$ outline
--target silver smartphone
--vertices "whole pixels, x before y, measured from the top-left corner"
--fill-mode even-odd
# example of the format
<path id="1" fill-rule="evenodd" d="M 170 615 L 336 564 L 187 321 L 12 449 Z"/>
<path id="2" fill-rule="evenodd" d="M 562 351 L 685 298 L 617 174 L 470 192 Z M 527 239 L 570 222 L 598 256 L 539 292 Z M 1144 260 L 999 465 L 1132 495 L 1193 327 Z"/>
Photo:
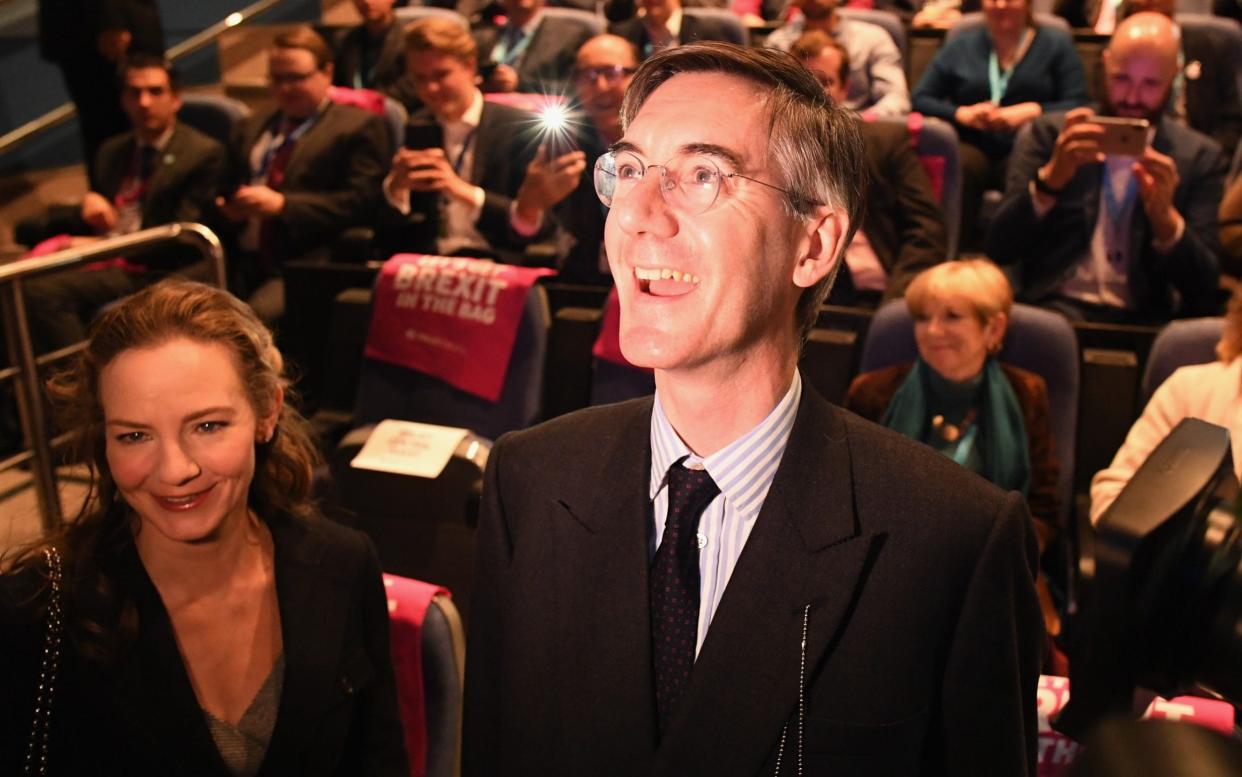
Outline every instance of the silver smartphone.
<path id="1" fill-rule="evenodd" d="M 1148 143 L 1150 123 L 1145 119 L 1136 119 L 1115 117 L 1097 116 L 1090 120 L 1104 130 L 1099 143 L 1101 151 L 1109 156 L 1141 156 Z"/>

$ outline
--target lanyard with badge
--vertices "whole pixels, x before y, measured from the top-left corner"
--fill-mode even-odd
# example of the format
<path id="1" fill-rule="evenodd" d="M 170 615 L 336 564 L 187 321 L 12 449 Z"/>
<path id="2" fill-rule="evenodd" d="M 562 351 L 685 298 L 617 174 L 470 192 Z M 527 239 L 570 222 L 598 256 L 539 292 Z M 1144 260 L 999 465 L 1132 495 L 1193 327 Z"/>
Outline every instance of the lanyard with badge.
<path id="1" fill-rule="evenodd" d="M 124 179 L 121 186 L 114 197 L 113 203 L 118 215 L 116 225 L 110 234 L 127 234 L 141 229 L 142 217 L 142 204 L 148 192 L 150 179 L 154 176 L 155 168 L 159 163 L 160 151 L 152 146 L 136 144 L 129 174 Z M 150 164 L 144 164 L 144 157 L 148 153 L 151 158 Z"/>
<path id="2" fill-rule="evenodd" d="M 259 168 L 255 176 L 255 180 L 267 181 L 271 171 L 272 162 L 279 153 L 289 148 L 308 132 L 323 112 L 318 110 L 300 123 L 281 139 L 280 135 L 274 131 L 269 140 L 261 161 Z"/>
<path id="3" fill-rule="evenodd" d="M 1102 196 L 1109 220 L 1109 229 L 1106 234 L 1111 244 L 1108 246 L 1107 255 L 1114 268 L 1120 268 L 1124 263 L 1125 259 L 1122 247 L 1126 245 L 1126 232 L 1130 221 L 1129 217 L 1137 194 L 1138 182 L 1132 171 L 1127 170 L 1125 188 L 1118 197 L 1112 172 L 1106 163 L 1102 178 Z"/>
<path id="4" fill-rule="evenodd" d="M 1034 33 L 1028 28 L 1024 33 L 1012 65 L 1006 69 L 1002 70 L 999 65 L 999 60 L 994 46 L 989 55 L 988 68 L 990 92 L 990 99 L 993 104 L 999 105 L 1007 90 L 1013 72 L 1024 57 L 1032 41 Z"/>
<path id="5" fill-rule="evenodd" d="M 533 34 L 528 34 L 521 27 L 513 26 L 508 29 L 497 47 L 500 51 L 494 55 L 494 61 L 515 68 L 532 40 Z"/>

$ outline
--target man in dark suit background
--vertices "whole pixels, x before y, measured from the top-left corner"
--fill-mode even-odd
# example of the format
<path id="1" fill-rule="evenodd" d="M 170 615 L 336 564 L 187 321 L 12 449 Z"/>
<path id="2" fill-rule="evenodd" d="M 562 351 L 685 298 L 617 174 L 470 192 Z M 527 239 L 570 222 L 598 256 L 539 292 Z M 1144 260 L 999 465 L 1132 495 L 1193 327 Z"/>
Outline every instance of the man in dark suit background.
<path id="1" fill-rule="evenodd" d="M 1015 290 L 1020 301 L 1052 307 L 1072 319 L 1118 322 L 1166 321 L 1173 316 L 1214 315 L 1220 308 L 1217 209 L 1222 197 L 1225 163 L 1217 142 L 1176 122 L 1164 112 L 1177 66 L 1178 35 L 1170 18 L 1146 11 L 1125 18 L 1104 53 L 1105 82 L 1101 114 L 1149 121 L 1155 133 L 1139 157 L 1105 155 L 1100 145 L 1103 131 L 1090 107 L 1042 116 L 1019 139 L 1009 164 L 1006 193 L 987 238 L 987 254 L 999 264 L 1009 266 L 1016 277 Z"/>
<path id="2" fill-rule="evenodd" d="M 688 16 L 683 13 L 681 0 L 637 0 L 638 15 L 610 24 L 607 32 L 625 38 L 634 45 L 639 53 L 640 61 L 665 48 L 698 41 L 727 41 L 731 38 L 722 23 L 715 19 L 699 16 Z"/>
<path id="3" fill-rule="evenodd" d="M 485 75 L 484 89 L 490 92 L 520 92 L 550 94 L 563 92 L 573 64 L 575 52 L 591 33 L 576 20 L 544 13 L 545 0 L 500 0 L 500 6 L 505 15 L 505 25 L 482 25 L 473 32 Z"/>
<path id="4" fill-rule="evenodd" d="M 401 26 L 397 24 L 393 10 L 394 0 L 353 0 L 353 4 L 362 18 L 362 24 L 343 31 L 335 42 L 333 83 L 339 86 L 377 90 L 399 100 L 403 97 L 399 84 L 405 74 L 404 51 L 404 37 Z"/>
<path id="5" fill-rule="evenodd" d="M 77 110 L 84 148 L 83 158 L 89 170 L 95 164 L 99 148 L 105 140 L 124 132 L 130 127 L 120 107 L 120 93 L 117 81 L 117 66 L 128 53 L 163 56 L 164 42 L 158 6 L 155 0 L 39 0 L 39 30 L 40 48 L 43 58 L 56 63 L 60 68 L 71 98 Z"/>
<path id="6" fill-rule="evenodd" d="M 390 147 L 388 131 L 378 116 L 348 105 L 336 105 L 327 98 L 333 74 L 332 52 L 320 36 L 305 25 L 277 35 L 268 53 L 269 75 L 276 108 L 244 121 L 232 143 L 232 192 L 218 200 L 222 212 L 237 228 L 234 269 L 251 305 L 266 323 L 277 321 L 284 312 L 283 262 L 325 249 L 342 230 L 372 223 Z"/>
<path id="7" fill-rule="evenodd" d="M 830 303 L 848 305 L 873 304 L 901 296 L 916 274 L 946 259 L 946 238 L 943 216 L 927 175 L 913 148 L 909 130 L 904 124 L 860 121 L 859 129 L 865 143 L 869 171 L 865 220 L 846 251 L 845 264 L 833 288 Z M 792 43 L 791 53 L 810 69 L 832 99 L 843 106 L 851 67 L 847 49 L 824 33 L 813 30 Z"/>
<path id="8" fill-rule="evenodd" d="M 384 196 L 393 210 L 382 242 L 387 250 L 479 256 L 487 255 L 518 263 L 525 244 L 550 232 L 554 224 L 528 224 L 519 217 L 514 200 L 526 169 L 538 146 L 535 115 L 514 107 L 485 101 L 477 86 L 477 48 L 472 36 L 452 20 L 430 17 L 413 22 L 406 30 L 407 68 L 425 108 L 410 117 L 405 147 L 397 151 L 383 183 Z"/>
<path id="9" fill-rule="evenodd" d="M 89 241 L 179 221 L 210 222 L 215 212 L 212 204 L 226 165 L 226 150 L 216 141 L 177 121 L 181 91 L 178 74 L 162 56 L 136 54 L 123 60 L 120 75 L 121 105 L 132 129 L 103 143 L 93 168 L 91 190 L 85 196 L 70 232 L 89 236 L 78 240 Z M 135 291 L 158 277 L 139 258 L 37 278 L 23 285 L 37 353 L 70 345 L 84 338 L 86 325 L 103 304 Z M 210 279 L 211 267 L 206 261 L 182 268 L 179 273 L 200 280 Z"/>
<path id="10" fill-rule="evenodd" d="M 573 70 L 573 83 L 578 105 L 584 117 L 565 130 L 562 146 L 572 143 L 576 148 L 550 161 L 538 156 L 528 168 L 517 199 L 530 210 L 529 221 L 541 220 L 549 210 L 554 212 L 560 226 L 559 238 L 563 248 L 559 263 L 561 281 L 600 285 L 612 285 L 603 244 L 606 212 L 595 192 L 593 170 L 595 162 L 621 136 L 620 108 L 624 94 L 638 65 L 635 47 L 619 36 L 605 34 L 590 38 L 578 51 Z"/>
<path id="11" fill-rule="evenodd" d="M 597 192 L 610 209 L 604 238 L 620 301 L 620 345 L 628 361 L 655 369 L 656 397 L 586 410 L 500 439 L 489 457 L 480 522 L 465 694 L 464 767 L 465 775 L 745 775 L 806 773 L 841 775 L 1023 775 L 1035 773 L 1037 678 L 1044 634 L 1034 590 L 1035 540 L 1021 495 L 1002 493 L 942 456 L 832 406 L 804 385 L 795 364 L 861 213 L 865 159 L 853 115 L 830 102 L 809 72 L 785 53 L 702 43 L 661 52 L 640 67 L 625 98 L 623 137 L 604 162 Z"/>

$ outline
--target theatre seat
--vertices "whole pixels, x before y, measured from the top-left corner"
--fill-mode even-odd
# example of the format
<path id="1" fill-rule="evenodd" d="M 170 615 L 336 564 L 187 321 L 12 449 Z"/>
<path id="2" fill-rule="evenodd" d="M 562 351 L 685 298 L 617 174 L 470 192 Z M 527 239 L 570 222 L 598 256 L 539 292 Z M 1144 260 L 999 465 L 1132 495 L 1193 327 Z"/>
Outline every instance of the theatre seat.
<path id="1" fill-rule="evenodd" d="M 384 580 L 390 615 L 393 665 L 412 773 L 429 777 L 456 777 L 460 770 L 460 748 L 465 639 L 461 617 L 450 596 L 436 590 L 439 586 L 386 573 Z"/>
<path id="2" fill-rule="evenodd" d="M 449 19 L 459 24 L 468 31 L 470 27 L 470 23 L 467 17 L 453 9 L 434 6 L 412 5 L 399 7 L 393 9 L 397 25 L 405 26 L 414 21 L 431 16 Z"/>
<path id="3" fill-rule="evenodd" d="M 1224 319 L 1220 317 L 1176 320 L 1165 326 L 1153 341 L 1141 382 L 1141 402 L 1144 407 L 1158 387 L 1177 369 L 1183 366 L 1209 363 L 1217 359 L 1215 348 L 1224 329 Z"/>
<path id="4" fill-rule="evenodd" d="M 177 119 L 228 147 L 235 127 L 251 114 L 249 108 L 242 102 L 222 95 L 199 92 L 183 92 L 182 103 Z"/>
<path id="5" fill-rule="evenodd" d="M 354 412 L 354 426 L 373 424 L 388 418 L 467 428 L 492 441 L 504 432 L 529 426 L 538 421 L 550 319 L 546 294 L 542 286 L 534 286 L 527 297 L 513 352 L 499 401 L 495 403 L 455 388 L 438 379 L 395 365 L 368 359 L 363 361 Z"/>
<path id="6" fill-rule="evenodd" d="M 475 532 L 484 471 L 492 440 L 507 431 L 531 425 L 538 420 L 549 325 L 546 291 L 536 284 L 527 296 L 499 402 L 494 403 L 457 389 L 436 378 L 362 356 L 365 340 L 349 334 L 333 335 L 333 343 L 352 343 L 361 366 L 351 429 L 328 456 L 338 502 L 328 512 L 373 537 L 384 571 L 449 587 L 463 616 L 468 613 L 474 564 Z M 356 468 L 350 464 L 374 431 L 374 425 L 387 418 L 470 429 L 438 478 L 430 479 Z M 371 294 L 354 291 L 337 297 L 337 304 L 370 309 Z M 357 323 L 370 317 L 338 309 L 333 321 Z M 337 361 L 349 362 L 347 355 L 337 354 Z"/>
<path id="7" fill-rule="evenodd" d="M 726 8 L 706 7 L 682 7 L 682 13 L 688 16 L 695 16 L 715 21 L 721 26 L 726 42 L 744 46 L 749 45 L 749 33 L 740 18 Z"/>

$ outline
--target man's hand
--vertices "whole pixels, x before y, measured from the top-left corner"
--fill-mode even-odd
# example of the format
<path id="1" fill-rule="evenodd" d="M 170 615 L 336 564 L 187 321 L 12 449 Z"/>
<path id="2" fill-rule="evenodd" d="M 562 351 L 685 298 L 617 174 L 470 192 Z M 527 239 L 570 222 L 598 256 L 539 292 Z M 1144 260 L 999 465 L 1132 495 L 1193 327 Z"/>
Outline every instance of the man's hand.
<path id="1" fill-rule="evenodd" d="M 99 233 L 106 234 L 116 227 L 118 216 L 117 211 L 109 201 L 101 195 L 95 192 L 88 192 L 83 199 L 80 214 L 82 219 L 90 228 Z"/>
<path id="2" fill-rule="evenodd" d="M 1153 239 L 1158 243 L 1167 243 L 1175 237 L 1181 217 L 1173 203 L 1174 194 L 1180 180 L 1176 166 L 1173 159 L 1147 146 L 1131 168 L 1138 183 L 1138 193 L 1153 230 Z"/>
<path id="3" fill-rule="evenodd" d="M 402 149 L 393 157 L 392 188 L 395 194 L 404 191 L 430 191 L 439 192 L 467 203 L 474 203 L 474 186 L 462 179 L 450 165 L 443 149 L 434 148 L 420 150 Z"/>
<path id="4" fill-rule="evenodd" d="M 994 103 L 988 102 L 982 102 L 971 105 L 958 107 L 953 118 L 959 125 L 985 131 L 992 129 L 992 118 L 997 109 Z"/>
<path id="5" fill-rule="evenodd" d="M 132 35 L 128 30 L 122 29 L 106 30 L 99 33 L 97 40 L 97 49 L 104 58 L 110 62 L 119 62 L 125 56 L 132 41 Z"/>
<path id="6" fill-rule="evenodd" d="M 1043 112 L 1038 102 L 1026 102 L 1008 106 L 995 108 L 988 117 L 989 129 L 996 132 L 1015 132 L 1027 123 L 1038 117 Z"/>
<path id="7" fill-rule="evenodd" d="M 518 218 L 527 223 L 537 223 L 545 212 L 565 199 L 575 190 L 586 167 L 585 153 L 576 149 L 549 161 L 547 145 L 541 145 L 535 157 L 526 168 L 526 173 L 516 197 L 516 210 Z"/>
<path id="8" fill-rule="evenodd" d="M 497 92 L 513 92 L 517 90 L 518 82 L 518 74 L 514 68 L 506 64 L 501 63 L 496 65 L 492 73 L 487 82 L 487 90 Z"/>
<path id="9" fill-rule="evenodd" d="M 1090 108 L 1078 108 L 1067 113 L 1065 126 L 1056 140 L 1051 159 L 1038 171 L 1045 184 L 1054 189 L 1062 189 L 1073 179 L 1079 167 L 1086 164 L 1103 162 L 1104 156 L 1099 144 L 1104 130 L 1092 121 L 1094 114 Z"/>
<path id="10" fill-rule="evenodd" d="M 217 206 L 225 217 L 233 221 L 241 221 L 250 218 L 269 218 L 277 216 L 283 211 L 285 203 L 285 195 L 264 185 L 246 185 L 238 188 L 231 198 L 226 201 L 222 198 L 217 198 Z"/>

